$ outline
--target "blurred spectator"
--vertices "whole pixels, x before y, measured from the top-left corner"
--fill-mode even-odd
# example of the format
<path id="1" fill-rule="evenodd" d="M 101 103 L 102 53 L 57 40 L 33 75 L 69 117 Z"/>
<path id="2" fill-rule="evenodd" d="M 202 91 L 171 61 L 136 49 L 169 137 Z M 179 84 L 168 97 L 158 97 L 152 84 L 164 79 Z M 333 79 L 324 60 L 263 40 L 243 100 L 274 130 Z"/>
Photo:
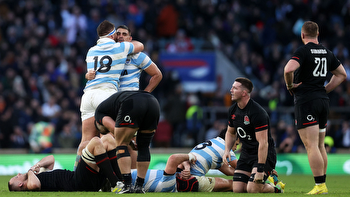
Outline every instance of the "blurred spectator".
<path id="1" fill-rule="evenodd" d="M 161 9 L 159 14 L 157 17 L 157 26 L 156 24 L 157 30 L 157 35 L 161 37 L 167 37 L 167 38 L 175 36 L 176 33 L 178 29 L 178 12 L 175 7 L 175 6 L 170 3 L 165 3 L 165 4 Z"/>
<path id="2" fill-rule="evenodd" d="M 205 136 L 205 140 L 209 140 L 214 138 L 218 136 L 223 129 L 227 128 L 227 125 L 225 120 L 215 120 L 211 127 L 207 130 Z"/>
<path id="3" fill-rule="evenodd" d="M 53 144 L 52 141 L 52 136 L 55 132 L 54 125 L 50 123 L 42 121 L 41 121 L 32 125 L 32 127 L 30 131 L 29 140 L 29 141 L 31 152 L 36 153 L 51 153 Z"/>
<path id="4" fill-rule="evenodd" d="M 200 97 L 195 94 L 191 93 L 188 95 L 187 102 L 189 107 L 188 108 L 186 112 L 186 123 L 187 121 L 186 128 L 186 134 L 182 137 L 184 142 L 186 142 L 184 146 L 191 147 L 203 141 L 205 136 L 204 132 L 203 111 L 201 104 Z"/>
<path id="5" fill-rule="evenodd" d="M 342 132 L 343 136 L 342 143 L 343 147 L 348 148 L 350 147 L 350 126 L 349 121 L 345 120 L 347 121 L 343 121 L 342 126 Z"/>
<path id="6" fill-rule="evenodd" d="M 21 127 L 15 125 L 14 130 L 10 137 L 11 144 L 11 148 L 27 148 L 29 147 L 28 136 L 22 129 Z"/>
<path id="7" fill-rule="evenodd" d="M 68 44 L 74 44 L 76 41 L 77 37 L 84 40 L 86 39 L 86 30 L 88 25 L 87 21 L 87 17 L 83 14 L 80 7 L 76 5 L 72 7 L 74 8 L 69 9 L 65 6 L 69 6 L 64 3 L 62 3 L 63 10 L 62 8 L 61 12 L 61 16 L 63 20 L 63 27 L 65 28 L 66 34 L 66 40 Z"/>
<path id="8" fill-rule="evenodd" d="M 169 43 L 166 47 L 166 51 L 170 53 L 180 53 L 193 51 L 194 47 L 190 38 L 188 37 L 187 36 L 184 30 L 180 29 L 176 32 L 175 39 Z"/>
<path id="9" fill-rule="evenodd" d="M 51 96 L 48 101 L 43 104 L 41 108 L 42 109 L 42 113 L 43 117 L 47 118 L 48 121 L 53 123 L 57 123 L 57 121 L 59 117 L 61 111 L 61 107 L 56 103 L 57 101 L 55 97 L 53 96 Z"/>
<path id="10" fill-rule="evenodd" d="M 186 128 L 186 101 L 183 94 L 182 86 L 179 83 L 175 88 L 172 93 L 169 94 L 162 109 L 163 110 L 165 119 L 172 125 L 173 131 L 172 146 L 179 147 L 183 146 L 182 145 L 182 141 L 181 139 L 182 135 Z"/>
<path id="11" fill-rule="evenodd" d="M 157 129 L 153 138 L 153 143 L 154 147 L 167 147 L 165 148 L 171 147 L 171 141 L 173 133 L 173 129 L 171 123 L 170 125 L 169 121 L 164 118 L 161 114 Z"/>

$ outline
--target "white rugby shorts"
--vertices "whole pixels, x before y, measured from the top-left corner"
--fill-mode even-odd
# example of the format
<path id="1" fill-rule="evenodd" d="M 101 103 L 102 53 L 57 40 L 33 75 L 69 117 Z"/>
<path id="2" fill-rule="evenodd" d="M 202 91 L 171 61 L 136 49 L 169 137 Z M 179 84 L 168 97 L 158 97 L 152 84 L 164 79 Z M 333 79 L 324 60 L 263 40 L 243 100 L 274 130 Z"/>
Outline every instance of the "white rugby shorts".
<path id="1" fill-rule="evenodd" d="M 81 116 L 81 120 L 83 121 L 89 118 L 94 117 L 96 108 L 97 108 L 99 104 L 112 95 L 117 92 L 117 89 L 109 88 L 97 88 L 99 89 L 93 88 L 95 89 L 90 89 L 85 91 L 82 97 L 81 102 L 80 108 Z"/>

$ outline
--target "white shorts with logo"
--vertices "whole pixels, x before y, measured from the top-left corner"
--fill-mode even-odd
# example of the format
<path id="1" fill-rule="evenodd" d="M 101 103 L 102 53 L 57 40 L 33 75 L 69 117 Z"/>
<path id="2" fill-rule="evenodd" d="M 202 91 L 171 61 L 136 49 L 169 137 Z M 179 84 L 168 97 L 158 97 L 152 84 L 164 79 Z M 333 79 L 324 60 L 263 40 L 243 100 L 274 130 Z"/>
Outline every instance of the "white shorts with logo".
<path id="1" fill-rule="evenodd" d="M 107 87 L 91 88 L 85 90 L 81 100 L 80 110 L 81 114 L 81 120 L 83 121 L 89 118 L 94 117 L 96 108 L 97 108 L 99 104 L 112 95 L 118 92 L 116 88 L 113 88 L 114 86 L 111 88 L 109 84 L 105 86 Z"/>
<path id="2" fill-rule="evenodd" d="M 213 188 L 214 190 L 215 182 L 215 178 L 213 177 L 199 176 L 195 176 L 198 181 L 199 184 L 198 188 L 198 192 L 212 192 Z"/>

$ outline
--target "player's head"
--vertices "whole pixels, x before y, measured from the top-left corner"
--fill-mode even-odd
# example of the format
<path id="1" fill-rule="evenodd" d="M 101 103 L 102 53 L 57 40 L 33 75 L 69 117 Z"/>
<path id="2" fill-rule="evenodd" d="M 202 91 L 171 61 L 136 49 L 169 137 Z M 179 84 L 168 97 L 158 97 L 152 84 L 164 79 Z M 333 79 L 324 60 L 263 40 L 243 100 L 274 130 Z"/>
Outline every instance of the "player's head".
<path id="1" fill-rule="evenodd" d="M 116 32 L 117 36 L 116 38 L 116 42 L 122 42 L 126 41 L 128 42 L 132 41 L 132 38 L 130 29 L 125 25 L 121 25 L 117 27 Z"/>
<path id="2" fill-rule="evenodd" d="M 317 38 L 317 37 L 319 34 L 319 28 L 317 24 L 318 23 L 316 23 L 312 21 L 305 21 L 303 25 L 301 31 L 301 35 L 302 39 L 307 38 Z"/>
<path id="3" fill-rule="evenodd" d="M 230 91 L 232 96 L 231 99 L 234 101 L 238 101 L 242 99 L 244 97 L 250 97 L 250 93 L 252 92 L 253 88 L 253 83 L 247 78 L 241 77 L 239 77 L 235 79 L 235 82 L 234 82 Z"/>
<path id="4" fill-rule="evenodd" d="M 28 177 L 27 173 L 24 174 L 18 173 L 16 176 L 12 177 L 8 183 L 9 192 L 10 191 L 25 191 L 27 190 L 25 185 L 25 181 L 26 181 Z"/>
<path id="5" fill-rule="evenodd" d="M 95 120 L 94 122 L 95 126 L 96 129 L 103 135 L 107 134 L 108 132 L 109 134 L 109 131 L 104 125 L 100 124 Z"/>
<path id="6" fill-rule="evenodd" d="M 102 38 L 112 36 L 112 39 L 114 39 L 115 35 L 116 32 L 115 27 L 112 23 L 106 20 L 105 20 L 101 22 L 97 28 L 97 33 L 100 38 Z"/>

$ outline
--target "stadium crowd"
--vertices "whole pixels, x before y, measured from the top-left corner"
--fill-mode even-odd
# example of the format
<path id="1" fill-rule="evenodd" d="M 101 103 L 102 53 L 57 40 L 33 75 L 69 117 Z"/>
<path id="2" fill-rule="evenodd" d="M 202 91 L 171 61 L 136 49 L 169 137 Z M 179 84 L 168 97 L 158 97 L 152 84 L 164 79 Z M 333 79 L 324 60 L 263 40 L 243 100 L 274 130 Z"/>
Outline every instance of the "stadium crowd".
<path id="1" fill-rule="evenodd" d="M 320 42 L 335 53 L 346 69 L 348 76 L 347 80 L 334 91 L 329 94 L 331 107 L 350 108 L 350 59 L 349 54 L 350 18 L 350 1 L 288 0 L 247 1 L 241 0 L 205 0 L 195 1 L 175 0 L 89 1 L 67 0 L 56 1 L 38 0 L 0 0 L 0 148 L 27 148 L 34 152 L 51 152 L 53 148 L 77 148 L 81 138 L 80 101 L 85 82 L 86 65 L 85 60 L 87 51 L 97 40 L 96 28 L 101 21 L 106 19 L 118 26 L 124 24 L 130 28 L 134 38 L 144 43 L 146 52 L 163 72 L 163 79 L 153 93 L 159 101 L 162 108 L 162 117 L 154 141 L 153 146 L 177 147 L 182 146 L 191 147 L 208 136 L 213 135 L 227 125 L 220 120 L 210 123 L 201 123 L 201 106 L 227 106 L 224 95 L 209 96 L 201 93 L 194 94 L 184 92 L 181 87 L 181 82 L 175 73 L 165 71 L 158 59 L 158 54 L 163 52 L 176 53 L 211 50 L 221 50 L 247 77 L 257 79 L 252 98 L 269 109 L 273 133 L 279 152 L 299 152 L 303 147 L 294 127 L 292 114 L 275 111 L 279 107 L 293 107 L 293 99 L 287 91 L 283 78 L 283 67 L 297 47 L 301 46 L 300 37 L 300 28 L 305 20 L 312 20 L 318 23 L 321 31 Z M 329 115 L 341 122 L 334 124 L 328 123 L 327 135 L 332 137 L 334 148 L 350 148 L 350 140 L 349 111 L 333 112 Z M 140 81 L 141 89 L 145 87 L 147 76 L 143 75 Z M 204 130 L 203 138 L 197 139 L 198 130 Z M 193 113 L 197 116 L 196 123 L 191 122 Z M 195 105 L 199 107 L 190 108 Z"/>

